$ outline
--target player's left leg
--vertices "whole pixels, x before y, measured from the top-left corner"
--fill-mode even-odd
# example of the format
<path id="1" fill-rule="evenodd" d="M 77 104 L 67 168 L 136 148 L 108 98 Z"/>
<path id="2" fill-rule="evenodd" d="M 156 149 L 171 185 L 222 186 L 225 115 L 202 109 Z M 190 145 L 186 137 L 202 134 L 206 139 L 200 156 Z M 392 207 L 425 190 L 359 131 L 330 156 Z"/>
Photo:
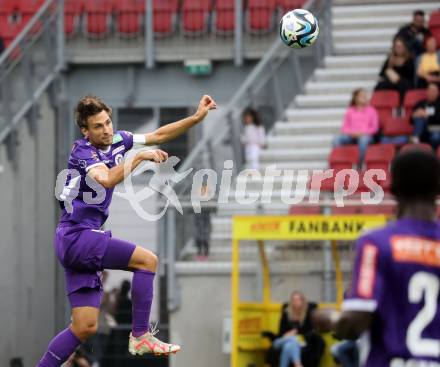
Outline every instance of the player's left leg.
<path id="1" fill-rule="evenodd" d="M 174 353 L 180 350 L 179 346 L 165 343 L 155 338 L 156 330 L 150 330 L 149 320 L 153 297 L 153 284 L 158 261 L 157 256 L 150 251 L 138 246 L 135 246 L 125 241 L 112 238 L 102 260 L 102 268 L 129 270 L 133 271 L 132 290 L 131 289 L 132 303 L 132 332 L 129 343 L 129 351 L 133 354 L 142 354 L 146 353 L 165 354 Z"/>

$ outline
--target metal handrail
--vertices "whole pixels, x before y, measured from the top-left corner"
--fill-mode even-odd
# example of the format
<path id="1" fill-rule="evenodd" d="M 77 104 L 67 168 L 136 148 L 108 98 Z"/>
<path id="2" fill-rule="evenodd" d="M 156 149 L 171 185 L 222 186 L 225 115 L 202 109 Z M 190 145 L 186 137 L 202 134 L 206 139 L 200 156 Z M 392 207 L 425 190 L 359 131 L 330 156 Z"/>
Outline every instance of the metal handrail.
<path id="1" fill-rule="evenodd" d="M 275 42 L 250 73 L 239 89 L 237 91 L 230 100 L 226 107 L 219 111 L 220 115 L 216 117 L 216 121 L 225 120 L 228 116 L 234 112 L 240 101 L 248 96 L 248 92 L 253 84 L 261 78 L 265 77 L 263 71 L 272 63 L 276 60 L 282 61 L 291 55 L 291 51 L 280 42 Z M 215 143 L 222 139 L 229 132 L 230 126 L 229 124 L 221 124 L 219 123 L 214 126 L 223 126 L 223 129 L 219 131 L 217 128 L 212 128 L 199 142 L 191 151 L 180 167 L 180 173 L 192 167 L 202 152 L 208 145 L 210 143 Z M 311 9 L 317 3 L 322 3 L 324 4 L 316 14 L 318 16 L 325 8 L 325 1 L 315 0 L 308 0 L 304 7 L 306 9 Z M 294 53 L 293 57 L 298 58 L 299 56 Z"/>

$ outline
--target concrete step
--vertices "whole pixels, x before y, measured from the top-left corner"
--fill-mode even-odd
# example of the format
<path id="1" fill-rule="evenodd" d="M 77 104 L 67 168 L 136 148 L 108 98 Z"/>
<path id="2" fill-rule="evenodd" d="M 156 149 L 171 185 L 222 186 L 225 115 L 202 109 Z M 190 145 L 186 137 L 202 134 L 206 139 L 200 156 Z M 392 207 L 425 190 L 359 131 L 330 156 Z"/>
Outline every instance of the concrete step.
<path id="1" fill-rule="evenodd" d="M 367 5 L 345 6 L 334 6 L 332 9 L 332 15 L 333 19 L 349 17 L 353 18 L 370 16 L 375 17 L 379 13 L 380 15 L 401 16 L 411 16 L 414 10 L 421 9 L 428 13 L 438 9 L 439 7 L 438 1 L 428 2 L 419 1 L 419 2 L 414 1 L 409 3 L 390 4 L 388 0 L 386 4 L 382 1 L 381 5 Z M 355 3 L 352 4 L 359 4 L 359 1 Z"/>
<path id="2" fill-rule="evenodd" d="M 330 147 L 326 147 L 324 148 L 316 148 L 300 149 L 296 148 L 292 149 L 270 149 L 264 150 L 261 154 L 260 158 L 261 162 L 271 162 L 275 163 L 287 161 L 302 161 L 325 160 L 330 152 Z"/>
<path id="3" fill-rule="evenodd" d="M 235 202 L 230 202 L 226 203 L 219 203 L 217 207 L 217 215 L 220 216 L 248 215 L 254 215 L 258 213 L 266 215 L 284 215 L 288 214 L 289 206 L 283 203 L 269 204 L 265 204 L 261 205 L 256 203 L 250 204 L 239 204 Z"/>
<path id="4" fill-rule="evenodd" d="M 348 16 L 337 18 L 332 19 L 333 31 L 346 30 L 350 32 L 357 29 L 372 29 L 376 28 L 378 24 L 381 25 L 385 25 L 390 28 L 393 28 L 397 31 L 403 25 L 410 22 L 412 17 L 411 13 L 404 15 L 395 16 L 391 15 L 382 15 L 379 10 L 375 16 L 353 17 Z"/>
<path id="5" fill-rule="evenodd" d="M 317 82 L 311 81 L 305 84 L 305 90 L 308 95 L 325 94 L 329 95 L 333 94 L 337 94 L 350 93 L 354 90 L 360 87 L 364 88 L 369 91 L 373 90 L 376 83 L 375 81 L 355 80 L 356 81 L 326 82 Z"/>
<path id="6" fill-rule="evenodd" d="M 346 108 L 337 107 L 339 108 L 323 108 L 309 109 L 291 108 L 286 110 L 286 116 L 288 121 L 298 123 L 314 121 L 319 121 L 324 122 L 333 121 L 337 120 L 342 121 Z"/>
<path id="7" fill-rule="evenodd" d="M 262 173 L 269 166 L 279 170 L 306 170 L 323 169 L 327 169 L 327 162 L 322 160 L 316 161 L 310 161 L 288 162 L 283 162 L 269 163 L 263 162 L 260 164 Z"/>
<path id="8" fill-rule="evenodd" d="M 386 56 L 384 55 L 355 55 L 351 56 L 347 55 L 348 56 L 326 56 L 324 60 L 325 67 L 329 69 L 332 68 L 342 68 L 345 70 L 348 68 L 358 68 L 373 67 L 380 68 L 385 60 Z"/>
<path id="9" fill-rule="evenodd" d="M 339 132 L 341 128 L 341 121 L 337 119 L 333 121 L 322 121 L 296 122 L 276 122 L 272 130 L 272 134 L 276 136 L 282 135 L 282 136 L 294 134 L 310 134 L 329 133 L 333 134 Z"/>
<path id="10" fill-rule="evenodd" d="M 335 43 L 334 48 L 334 52 L 339 55 L 344 55 L 346 54 L 351 55 L 374 54 L 379 54 L 384 55 L 388 53 L 391 47 L 391 40 L 379 41 L 366 41 L 362 43 L 356 42 Z M 376 67 L 377 74 L 379 71 Z"/>
<path id="11" fill-rule="evenodd" d="M 299 135 L 286 136 L 269 136 L 267 140 L 268 140 L 268 148 L 271 149 L 288 149 L 294 147 L 297 149 L 301 148 L 324 147 L 330 147 L 333 138 L 333 134 L 321 134 L 311 135 L 297 134 Z"/>
<path id="12" fill-rule="evenodd" d="M 344 93 L 346 94 L 314 94 L 300 95 L 296 97 L 295 101 L 295 105 L 301 108 L 324 107 L 346 107 L 349 103 L 351 98 L 350 94 Z"/>
<path id="13" fill-rule="evenodd" d="M 283 185 L 291 185 L 292 187 L 296 187 L 304 184 L 308 182 L 311 174 L 303 175 L 298 172 L 287 173 L 283 171 L 281 176 L 269 177 L 265 178 L 267 182 L 271 182 L 274 190 L 281 190 Z M 250 190 L 263 190 L 265 179 L 264 181 L 264 177 L 258 178 L 260 179 L 254 178 L 251 180 L 246 178 L 242 176 L 238 176 L 236 180 L 236 186 L 242 181 L 246 181 L 246 187 Z"/>
<path id="14" fill-rule="evenodd" d="M 387 27 L 387 28 L 361 29 L 355 29 L 350 31 L 344 30 L 337 30 L 333 31 L 333 40 L 335 45 L 348 42 L 368 42 L 380 40 L 381 41 L 391 41 L 396 32 L 396 28 L 392 27 L 392 28 Z"/>
<path id="15" fill-rule="evenodd" d="M 319 82 L 320 81 L 343 81 L 364 80 L 368 81 L 375 80 L 378 74 L 379 70 L 377 68 L 373 68 L 363 68 L 341 69 L 317 69 L 314 75 L 314 80 Z"/>

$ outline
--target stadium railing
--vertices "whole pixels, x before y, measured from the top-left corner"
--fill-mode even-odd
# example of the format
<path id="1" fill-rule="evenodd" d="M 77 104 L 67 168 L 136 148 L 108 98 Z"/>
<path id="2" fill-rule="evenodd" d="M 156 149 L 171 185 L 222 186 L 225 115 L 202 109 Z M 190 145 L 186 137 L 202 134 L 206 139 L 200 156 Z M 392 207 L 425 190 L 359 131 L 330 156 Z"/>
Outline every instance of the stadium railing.
<path id="1" fill-rule="evenodd" d="M 18 35 L 0 56 L 0 143 L 7 141 L 8 151 L 10 158 L 14 156 L 13 152 L 16 146 L 14 129 L 21 120 L 27 119 L 31 133 L 36 127 L 38 116 L 38 100 L 48 89 L 57 77 L 64 64 L 64 39 L 63 24 L 63 17 L 58 15 L 63 13 L 63 0 L 47 0 L 31 19 L 27 23 Z"/>

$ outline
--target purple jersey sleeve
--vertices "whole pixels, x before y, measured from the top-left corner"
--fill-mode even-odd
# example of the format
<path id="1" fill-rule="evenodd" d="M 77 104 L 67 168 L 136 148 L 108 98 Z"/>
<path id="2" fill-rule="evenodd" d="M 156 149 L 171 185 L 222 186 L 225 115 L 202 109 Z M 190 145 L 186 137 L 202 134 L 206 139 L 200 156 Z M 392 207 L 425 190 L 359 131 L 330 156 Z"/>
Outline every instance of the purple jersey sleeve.
<path id="1" fill-rule="evenodd" d="M 73 168 L 79 169 L 78 171 L 87 173 L 90 169 L 96 166 L 105 164 L 101 159 L 97 151 L 93 146 L 89 145 L 77 145 L 73 147 L 70 158 L 70 162 Z"/>
<path id="2" fill-rule="evenodd" d="M 131 132 L 125 131 L 118 131 L 118 133 L 122 136 L 123 142 L 124 140 L 125 152 L 126 152 L 132 149 L 133 147 L 133 135 Z"/>
<path id="3" fill-rule="evenodd" d="M 383 254 L 381 257 L 380 247 L 374 241 L 367 237 L 363 237 L 358 240 L 356 248 L 356 257 L 352 275 L 351 287 L 343 304 L 343 310 L 350 311 L 355 311 L 374 312 L 381 300 L 384 284 L 383 275 Z"/>

